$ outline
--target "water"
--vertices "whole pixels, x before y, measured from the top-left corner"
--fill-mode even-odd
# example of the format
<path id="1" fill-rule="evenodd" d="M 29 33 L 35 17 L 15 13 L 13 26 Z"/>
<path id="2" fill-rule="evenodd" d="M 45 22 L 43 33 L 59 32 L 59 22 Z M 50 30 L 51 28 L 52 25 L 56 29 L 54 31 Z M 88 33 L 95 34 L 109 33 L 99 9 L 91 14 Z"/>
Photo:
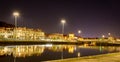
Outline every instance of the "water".
<path id="1" fill-rule="evenodd" d="M 115 52 L 119 52 L 120 51 L 120 47 L 112 47 L 108 46 L 110 47 L 98 46 L 92 46 L 76 45 L 55 45 L 49 44 L 46 44 L 42 45 L 22 45 L 6 46 L 0 46 L 0 62 L 38 62 L 51 60 L 62 59 L 77 57 L 89 56 L 94 55 L 103 54 Z"/>

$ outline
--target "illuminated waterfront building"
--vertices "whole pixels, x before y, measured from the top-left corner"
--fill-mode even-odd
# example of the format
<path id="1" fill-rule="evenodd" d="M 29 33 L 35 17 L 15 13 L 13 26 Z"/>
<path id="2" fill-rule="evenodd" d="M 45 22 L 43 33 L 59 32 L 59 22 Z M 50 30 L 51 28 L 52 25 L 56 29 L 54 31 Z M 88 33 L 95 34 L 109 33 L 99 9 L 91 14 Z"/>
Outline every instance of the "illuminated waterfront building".
<path id="1" fill-rule="evenodd" d="M 13 36 L 13 28 L 9 28 L 1 27 L 0 30 L 0 38 L 12 38 Z"/>
<path id="2" fill-rule="evenodd" d="M 24 27 L 19 27 L 15 29 L 14 28 L 7 28 L 1 27 L 0 30 L 0 38 L 3 39 L 15 39 L 16 38 L 18 40 L 39 40 L 44 38 L 45 37 L 45 33 L 39 29 L 36 30 Z M 14 31 L 15 30 L 15 33 Z"/>
<path id="3" fill-rule="evenodd" d="M 55 33 L 48 35 L 49 40 L 50 39 L 59 41 L 60 39 L 60 41 L 63 40 L 64 40 L 64 38 L 63 34 Z"/>
<path id="4" fill-rule="evenodd" d="M 113 36 L 112 37 L 110 33 L 108 33 L 109 37 L 108 35 L 108 40 L 114 42 L 115 42 L 115 38 Z"/>
<path id="5" fill-rule="evenodd" d="M 39 40 L 46 41 L 74 41 L 72 42 L 81 41 L 98 41 L 111 42 L 120 41 L 119 39 L 115 39 L 115 38 L 109 35 L 109 37 L 105 37 L 103 34 L 101 38 L 88 38 L 76 37 L 75 34 L 71 33 L 67 35 L 64 35 L 59 33 L 55 33 L 47 35 L 45 35 L 45 34 L 42 30 L 38 29 L 32 29 L 24 27 L 17 27 L 16 29 L 12 28 L 10 28 L 0 27 L 0 41 L 4 40 L 7 41 L 15 41 L 13 40 L 22 41 L 41 41 Z"/>
<path id="6" fill-rule="evenodd" d="M 74 41 L 76 39 L 75 34 L 71 33 L 69 34 L 68 35 L 68 40 L 70 41 Z"/>
<path id="7" fill-rule="evenodd" d="M 78 41 L 83 41 L 84 40 L 81 36 L 80 38 L 79 36 Z"/>
<path id="8" fill-rule="evenodd" d="M 117 38 L 116 41 L 120 41 L 120 38 Z"/>

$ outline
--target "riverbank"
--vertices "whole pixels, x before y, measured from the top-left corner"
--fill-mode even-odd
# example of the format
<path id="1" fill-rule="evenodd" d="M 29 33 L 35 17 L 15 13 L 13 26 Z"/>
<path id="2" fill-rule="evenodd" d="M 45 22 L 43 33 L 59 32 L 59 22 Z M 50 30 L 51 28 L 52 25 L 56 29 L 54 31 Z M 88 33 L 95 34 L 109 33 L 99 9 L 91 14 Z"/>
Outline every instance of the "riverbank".
<path id="1" fill-rule="evenodd" d="M 0 45 L 2 46 L 3 44 L 3 46 L 12 45 L 33 45 L 46 44 L 63 44 L 76 45 L 81 45 L 94 46 L 120 46 L 120 43 L 114 43 L 102 42 L 98 42 L 84 41 L 77 42 L 63 41 L 0 41 Z M 94 43 L 94 44 L 93 45 L 93 43 Z"/>
<path id="2" fill-rule="evenodd" d="M 59 60 L 45 61 L 46 62 L 120 62 L 120 52 L 118 53 L 112 53 L 99 55 L 91 56 L 82 57 L 76 58 L 72 58 Z"/>

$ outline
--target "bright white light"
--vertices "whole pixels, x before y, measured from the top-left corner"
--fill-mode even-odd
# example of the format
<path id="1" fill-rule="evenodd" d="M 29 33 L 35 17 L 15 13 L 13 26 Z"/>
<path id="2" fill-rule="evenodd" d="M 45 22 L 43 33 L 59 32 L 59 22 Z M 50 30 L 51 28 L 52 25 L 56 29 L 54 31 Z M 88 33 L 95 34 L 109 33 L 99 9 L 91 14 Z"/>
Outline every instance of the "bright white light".
<path id="1" fill-rule="evenodd" d="M 19 13 L 18 12 L 14 12 L 13 15 L 17 17 L 18 15 L 19 17 Z"/>
<path id="2" fill-rule="evenodd" d="M 105 36 L 106 35 L 102 35 L 103 39 Z"/>
<path id="3" fill-rule="evenodd" d="M 7 34 L 3 37 L 8 38 L 8 35 Z"/>
<path id="4" fill-rule="evenodd" d="M 48 47 L 52 47 L 52 44 L 47 44 L 44 46 Z"/>
<path id="5" fill-rule="evenodd" d="M 7 52 L 8 50 L 8 48 L 6 46 L 4 49 L 4 52 Z"/>
<path id="6" fill-rule="evenodd" d="M 80 56 L 80 52 L 79 51 L 77 55 L 78 55 L 79 58 Z"/>
<path id="7" fill-rule="evenodd" d="M 66 22 L 63 18 L 61 21 L 62 24 L 65 24 Z"/>
<path id="8" fill-rule="evenodd" d="M 79 35 L 81 32 L 81 30 L 78 30 Z"/>
<path id="9" fill-rule="evenodd" d="M 108 33 L 109 37 L 111 34 L 112 33 Z"/>

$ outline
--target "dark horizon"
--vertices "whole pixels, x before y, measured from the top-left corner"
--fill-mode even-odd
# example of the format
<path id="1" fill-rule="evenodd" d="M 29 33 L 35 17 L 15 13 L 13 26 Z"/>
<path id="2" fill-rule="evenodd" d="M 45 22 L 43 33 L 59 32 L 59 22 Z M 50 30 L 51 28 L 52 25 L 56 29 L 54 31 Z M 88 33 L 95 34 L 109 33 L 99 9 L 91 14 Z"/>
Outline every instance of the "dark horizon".
<path id="1" fill-rule="evenodd" d="M 46 33 L 61 33 L 62 26 L 60 22 L 62 18 L 66 20 L 65 29 L 65 34 L 71 33 L 75 33 L 75 35 L 78 35 L 77 31 L 80 30 L 82 31 L 81 36 L 84 37 L 100 37 L 103 35 L 107 36 L 108 33 L 112 33 L 110 34 L 115 37 L 120 37 L 120 31 L 119 27 L 120 21 L 120 6 L 119 1 L 109 0 L 80 0 L 82 1 L 76 0 L 69 0 L 71 1 L 63 0 L 50 0 L 52 1 L 46 0 L 35 1 L 33 0 L 27 1 L 23 0 L 19 1 L 15 0 L 8 1 L 10 0 L 1 0 L 0 3 L 0 20 L 11 24 L 14 24 L 14 18 L 12 15 L 12 14 L 14 11 L 18 11 L 20 13 L 20 17 L 18 19 L 18 26 L 32 28 L 37 28 L 41 29 Z"/>

